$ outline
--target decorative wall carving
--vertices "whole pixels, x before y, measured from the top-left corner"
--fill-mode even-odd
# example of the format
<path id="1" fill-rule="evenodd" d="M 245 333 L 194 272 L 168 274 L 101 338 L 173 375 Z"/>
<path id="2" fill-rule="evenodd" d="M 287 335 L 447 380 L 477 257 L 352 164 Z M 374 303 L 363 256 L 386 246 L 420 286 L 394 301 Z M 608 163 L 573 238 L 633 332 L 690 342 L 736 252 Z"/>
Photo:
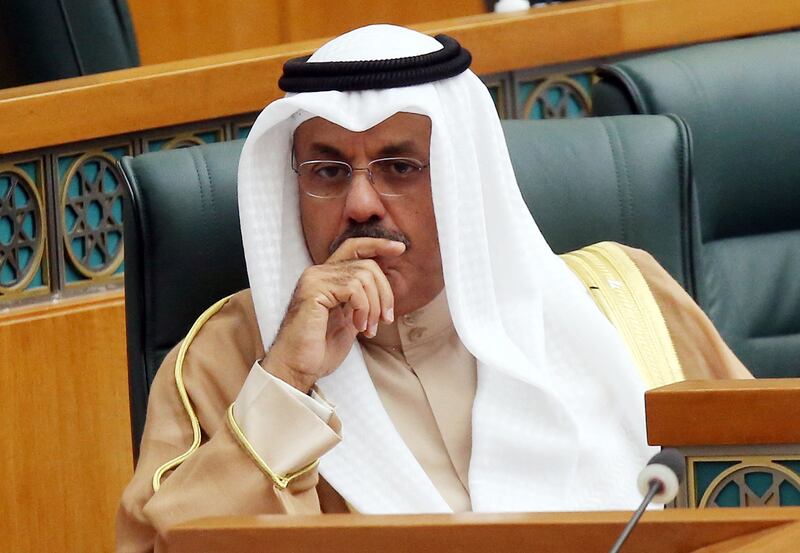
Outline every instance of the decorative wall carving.
<path id="1" fill-rule="evenodd" d="M 58 234 L 56 258 L 59 289 L 76 290 L 86 287 L 117 285 L 121 283 L 123 267 L 122 213 L 123 177 L 116 163 L 122 156 L 137 153 L 132 141 L 123 142 L 120 138 L 88 144 L 84 149 L 53 154 L 53 173 L 57 180 L 53 184 L 56 211 L 55 217 Z"/>
<path id="2" fill-rule="evenodd" d="M 27 296 L 34 292 L 47 289 L 48 277 L 44 260 L 47 233 L 44 201 L 39 180 L 42 170 L 41 160 L 35 160 L 27 163 L 0 165 L 0 298 L 8 296 Z"/>
<path id="3" fill-rule="evenodd" d="M 123 257 L 122 226 L 122 177 L 116 166 L 116 159 L 107 153 L 98 151 L 84 154 L 74 161 L 64 177 L 60 200 L 62 231 L 66 254 L 71 267 L 87 279 L 96 279 L 111 275 L 121 266 Z"/>
<path id="4" fill-rule="evenodd" d="M 800 455 L 775 454 L 773 455 L 757 455 L 692 457 L 688 458 L 687 506 L 699 508 L 773 506 L 800 506 Z"/>
<path id="5" fill-rule="evenodd" d="M 228 135 L 225 124 L 220 123 L 216 125 L 193 129 L 185 130 L 176 134 L 175 131 L 169 132 L 162 131 L 151 136 L 142 138 L 142 152 L 148 152 L 182 148 L 218 142 L 226 140 Z"/>
<path id="6" fill-rule="evenodd" d="M 590 89 L 594 78 L 592 69 L 585 69 L 574 72 L 559 74 L 524 76 L 520 77 L 517 82 L 518 118 L 527 119 L 555 119 L 584 117 L 591 114 L 591 102 Z"/>

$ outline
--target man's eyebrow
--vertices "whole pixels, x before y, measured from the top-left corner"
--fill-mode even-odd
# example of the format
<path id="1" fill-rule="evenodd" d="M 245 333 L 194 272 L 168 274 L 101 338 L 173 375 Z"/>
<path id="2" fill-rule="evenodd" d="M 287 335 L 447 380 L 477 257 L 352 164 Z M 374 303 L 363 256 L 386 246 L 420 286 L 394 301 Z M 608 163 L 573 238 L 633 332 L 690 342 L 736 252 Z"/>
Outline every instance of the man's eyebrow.
<path id="1" fill-rule="evenodd" d="M 419 154 L 419 149 L 417 144 L 411 140 L 388 144 L 380 148 L 377 153 L 377 157 L 389 157 L 402 156 L 414 154 Z M 320 142 L 315 142 L 310 145 L 310 150 L 313 155 L 328 156 L 335 159 L 345 159 L 345 154 L 340 150 L 332 145 Z"/>
<path id="2" fill-rule="evenodd" d="M 344 159 L 344 154 L 340 150 L 335 147 L 328 144 L 316 142 L 311 144 L 310 149 L 315 155 L 326 155 L 336 159 Z"/>
<path id="3" fill-rule="evenodd" d="M 417 144 L 411 140 L 401 142 L 387 145 L 381 148 L 377 154 L 381 157 L 390 157 L 407 155 L 420 153 Z"/>

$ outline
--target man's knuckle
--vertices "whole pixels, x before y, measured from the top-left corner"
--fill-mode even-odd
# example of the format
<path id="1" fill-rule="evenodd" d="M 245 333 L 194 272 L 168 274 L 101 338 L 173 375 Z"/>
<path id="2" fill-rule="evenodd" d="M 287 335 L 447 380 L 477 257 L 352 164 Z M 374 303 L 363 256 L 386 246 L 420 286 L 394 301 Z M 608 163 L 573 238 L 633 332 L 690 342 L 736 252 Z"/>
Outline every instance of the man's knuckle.
<path id="1" fill-rule="evenodd" d="M 299 283 L 306 283 L 315 280 L 319 276 L 321 271 L 319 266 L 313 265 L 303 270 L 298 280 Z"/>
<path id="2" fill-rule="evenodd" d="M 356 273 L 360 279 L 372 279 L 373 273 L 368 266 L 359 266 Z"/>
<path id="3" fill-rule="evenodd" d="M 359 292 L 363 291 L 363 285 L 360 280 L 356 279 L 349 279 L 346 285 L 349 291 L 355 294 L 359 293 Z"/>

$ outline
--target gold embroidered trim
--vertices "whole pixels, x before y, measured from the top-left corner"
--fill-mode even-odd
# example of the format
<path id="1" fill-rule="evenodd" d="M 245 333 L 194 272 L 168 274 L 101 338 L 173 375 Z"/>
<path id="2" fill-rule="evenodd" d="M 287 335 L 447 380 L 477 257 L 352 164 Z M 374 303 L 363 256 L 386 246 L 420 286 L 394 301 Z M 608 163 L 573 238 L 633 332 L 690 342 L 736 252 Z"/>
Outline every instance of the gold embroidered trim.
<path id="1" fill-rule="evenodd" d="M 183 341 L 179 349 L 175 365 L 174 373 L 177 390 L 192 427 L 193 437 L 192 443 L 187 451 L 175 458 L 160 466 L 156 471 L 152 480 L 152 485 L 155 493 L 159 490 L 162 478 L 165 473 L 176 468 L 184 461 L 200 446 L 201 438 L 201 433 L 199 421 L 195 413 L 185 387 L 183 379 L 183 365 L 185 357 L 190 345 L 205 323 L 225 305 L 231 296 L 228 296 L 218 301 L 201 314 L 192 326 Z"/>
<path id="2" fill-rule="evenodd" d="M 307 473 L 315 468 L 318 464 L 318 459 L 296 471 L 283 476 L 276 473 L 266 464 L 247 439 L 234 417 L 234 403 L 227 409 L 227 419 L 229 427 L 233 433 L 240 445 L 256 464 L 262 472 L 272 479 L 275 485 L 282 490 L 287 488 L 293 480 Z"/>
<path id="3" fill-rule="evenodd" d="M 649 389 L 683 380 L 685 377 L 662 313 L 646 281 L 636 265 L 619 246 L 611 242 L 602 242 L 560 256 L 584 284 L 599 307 L 620 333 L 633 356 L 640 373 Z"/>

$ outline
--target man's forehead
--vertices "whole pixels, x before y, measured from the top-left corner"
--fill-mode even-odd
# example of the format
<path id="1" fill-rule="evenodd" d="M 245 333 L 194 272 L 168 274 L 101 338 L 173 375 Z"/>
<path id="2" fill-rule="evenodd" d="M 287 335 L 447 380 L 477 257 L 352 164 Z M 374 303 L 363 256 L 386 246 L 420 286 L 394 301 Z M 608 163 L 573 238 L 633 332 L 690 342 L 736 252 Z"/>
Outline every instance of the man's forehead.
<path id="1" fill-rule="evenodd" d="M 331 121 L 319 116 L 312 117 L 300 124 L 295 131 L 294 136 L 295 140 L 314 140 L 324 137 L 333 139 L 338 138 L 345 138 L 358 135 L 371 137 L 390 136 L 403 136 L 403 139 L 429 139 L 431 127 L 431 119 L 425 115 L 406 112 L 397 112 L 372 127 L 362 131 L 352 131 Z"/>
<path id="2" fill-rule="evenodd" d="M 304 135 L 322 133 L 357 134 L 372 133 L 376 134 L 382 131 L 389 132 L 400 130 L 406 130 L 414 132 L 430 133 L 431 121 L 427 115 L 402 111 L 390 116 L 373 126 L 362 131 L 353 131 L 334 122 L 319 116 L 311 117 L 299 124 L 295 130 L 295 138 L 299 134 Z"/>

